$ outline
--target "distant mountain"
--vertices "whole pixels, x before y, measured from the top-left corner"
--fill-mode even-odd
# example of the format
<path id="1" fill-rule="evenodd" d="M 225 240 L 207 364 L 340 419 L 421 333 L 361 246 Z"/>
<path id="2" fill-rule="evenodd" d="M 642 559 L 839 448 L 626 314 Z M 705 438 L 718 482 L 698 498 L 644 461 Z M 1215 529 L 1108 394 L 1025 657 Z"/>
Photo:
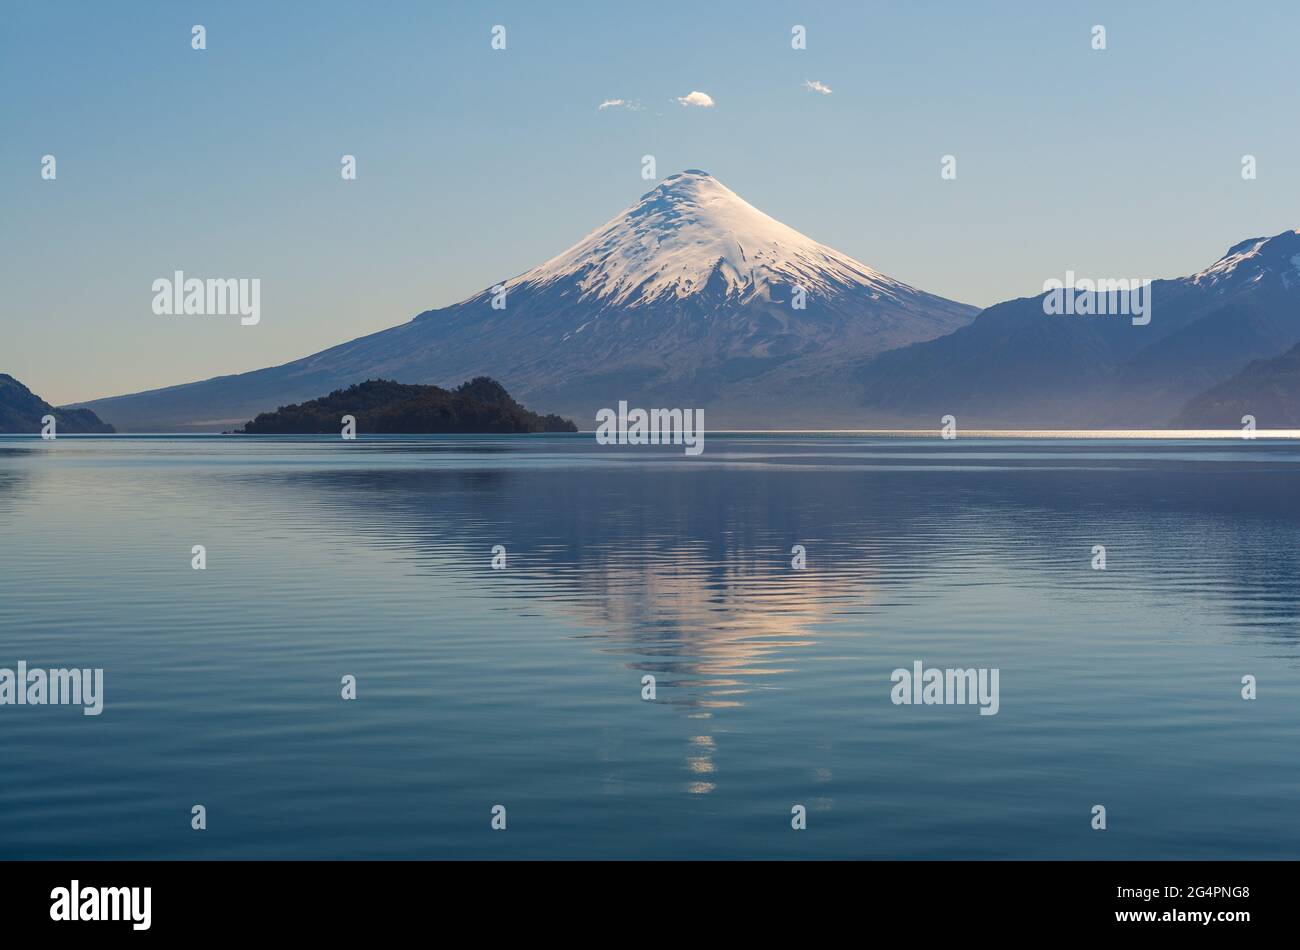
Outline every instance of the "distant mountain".
<path id="1" fill-rule="evenodd" d="M 260 414 L 243 428 L 246 434 L 339 433 L 343 415 L 353 415 L 360 434 L 506 433 L 577 432 L 575 423 L 554 415 L 541 416 L 520 406 L 497 381 L 481 376 L 450 391 L 435 386 L 407 385 L 385 380 L 371 380 L 302 404 L 285 406 L 273 412 Z"/>
<path id="2" fill-rule="evenodd" d="M 938 425 L 939 416 L 952 412 L 964 425 L 1155 427 L 1166 425 L 1191 397 L 1235 374 L 1253 360 L 1275 356 L 1300 341 L 1300 231 L 1288 231 L 1271 238 L 1254 238 L 1235 245 L 1211 267 L 1186 278 L 1156 281 L 1151 285 L 1152 315 L 1149 325 L 1134 325 L 1128 316 L 1046 315 L 1042 295 L 1004 302 L 984 310 L 973 323 L 946 336 L 884 354 L 862 364 L 856 375 L 860 413 L 878 423 Z"/>
<path id="3" fill-rule="evenodd" d="M 571 415 L 590 428 L 597 410 L 627 399 L 632 406 L 708 408 L 710 426 L 818 425 L 835 412 L 846 421 L 858 411 L 844 399 L 854 368 L 877 353 L 947 334 L 971 321 L 978 310 L 910 287 L 809 238 L 760 212 L 705 172 L 692 169 L 669 177 L 616 217 L 555 258 L 504 283 L 504 309 L 493 309 L 503 296 L 490 288 L 456 305 L 422 313 L 410 322 L 278 367 L 86 403 L 124 429 L 220 429 L 263 410 L 378 376 L 446 386 L 479 375 L 492 375 L 528 404 Z"/>
<path id="4" fill-rule="evenodd" d="M 1190 400 L 1172 424 L 1180 428 L 1240 428 L 1242 416 L 1253 415 L 1259 428 L 1300 428 L 1300 344 L 1278 357 L 1252 362 L 1234 376 Z"/>
<path id="5" fill-rule="evenodd" d="M 38 397 L 11 375 L 0 373 L 0 432 L 39 434 L 43 427 L 42 418 L 47 415 L 55 416 L 57 434 L 111 433 L 115 431 L 113 426 L 106 424 L 92 411 L 85 409 L 58 409 Z"/>

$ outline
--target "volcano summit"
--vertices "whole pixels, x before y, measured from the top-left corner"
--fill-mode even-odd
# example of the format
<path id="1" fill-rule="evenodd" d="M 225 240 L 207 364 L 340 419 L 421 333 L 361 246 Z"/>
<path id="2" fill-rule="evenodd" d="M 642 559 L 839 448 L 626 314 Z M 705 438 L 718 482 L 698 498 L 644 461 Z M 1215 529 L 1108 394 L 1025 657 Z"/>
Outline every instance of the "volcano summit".
<path id="1" fill-rule="evenodd" d="M 761 212 L 704 171 L 688 170 L 668 177 L 627 209 L 555 258 L 460 303 L 420 314 L 409 322 L 281 366 L 86 404 L 124 430 L 221 428 L 267 410 L 376 377 L 447 386 L 478 376 L 493 376 L 530 406 L 571 416 L 589 428 L 598 409 L 627 399 L 634 404 L 707 407 L 713 427 L 820 426 L 854 411 L 842 399 L 854 367 L 881 352 L 942 336 L 971 322 L 978 309 L 920 291 L 799 233 Z"/>

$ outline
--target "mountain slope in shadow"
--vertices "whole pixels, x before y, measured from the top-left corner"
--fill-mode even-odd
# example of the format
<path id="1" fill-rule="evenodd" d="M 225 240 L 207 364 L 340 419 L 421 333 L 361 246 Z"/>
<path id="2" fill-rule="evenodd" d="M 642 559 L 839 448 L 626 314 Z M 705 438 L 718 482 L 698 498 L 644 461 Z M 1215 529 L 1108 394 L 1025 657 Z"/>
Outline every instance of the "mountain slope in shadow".
<path id="1" fill-rule="evenodd" d="M 100 419 L 93 411 L 86 409 L 61 409 L 52 406 L 33 393 L 23 384 L 8 374 L 0 373 L 0 433 L 40 433 L 43 427 L 42 418 L 48 415 L 55 416 L 57 433 L 79 434 L 114 433 L 114 428 Z"/>
<path id="2" fill-rule="evenodd" d="M 860 366 L 856 374 L 863 414 L 878 420 L 934 426 L 941 415 L 953 413 L 966 425 L 1041 426 L 1158 427 L 1166 424 L 1192 396 L 1236 373 L 1252 360 L 1276 355 L 1300 341 L 1300 232 L 1290 231 L 1271 238 L 1254 238 L 1234 246 L 1212 266 L 1190 277 L 1152 282 L 1150 321 L 1136 326 L 1128 315 L 1065 315 L 1044 313 L 1044 295 L 1000 303 L 982 312 L 973 323 L 946 336 L 884 354 Z"/>
<path id="3" fill-rule="evenodd" d="M 1280 356 L 1270 359 L 1253 361 L 1234 376 L 1191 399 L 1171 424 L 1180 428 L 1236 428 L 1241 426 L 1243 416 L 1250 415 L 1255 417 L 1257 425 L 1262 428 L 1300 428 L 1300 344 Z"/>

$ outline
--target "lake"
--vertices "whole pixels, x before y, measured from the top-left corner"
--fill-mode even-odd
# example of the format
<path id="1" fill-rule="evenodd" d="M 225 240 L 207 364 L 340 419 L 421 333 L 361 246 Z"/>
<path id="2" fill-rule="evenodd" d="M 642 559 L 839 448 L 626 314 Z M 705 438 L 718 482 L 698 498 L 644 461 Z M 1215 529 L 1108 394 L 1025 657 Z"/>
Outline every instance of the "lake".
<path id="1" fill-rule="evenodd" d="M 914 438 L 849 434 L 711 434 L 698 458 L 677 447 L 600 447 L 587 435 L 388 438 L 124 437 L 0 438 L 0 667 L 103 668 L 103 713 L 56 705 L 0 705 L 0 858 L 1297 858 L 1300 844 L 1300 442 L 1288 439 Z M 999 705 L 894 703 L 892 672 L 923 667 L 998 670 Z M 207 829 L 191 829 L 193 805 L 205 806 Z M 506 830 L 491 828 L 493 805 L 505 806 Z M 806 830 L 792 829 L 793 807 L 806 809 Z M 1093 806 L 1105 806 L 1106 829 L 1093 829 Z M 1256 677 L 1257 699 L 1242 698 L 1245 676 Z M 342 699 L 343 677 L 355 677 L 356 699 Z M 194 546 L 204 546 L 206 569 L 193 570 Z"/>

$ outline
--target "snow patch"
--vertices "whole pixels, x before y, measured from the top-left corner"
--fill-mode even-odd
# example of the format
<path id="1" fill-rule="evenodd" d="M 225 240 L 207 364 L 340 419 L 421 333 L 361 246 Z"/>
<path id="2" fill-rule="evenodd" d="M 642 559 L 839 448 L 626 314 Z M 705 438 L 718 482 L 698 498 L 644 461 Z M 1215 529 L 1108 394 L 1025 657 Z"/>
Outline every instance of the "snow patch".
<path id="1" fill-rule="evenodd" d="M 1233 246 L 1225 255 L 1209 267 L 1191 276 L 1192 283 L 1211 287 L 1228 281 L 1247 282 L 1257 282 L 1269 271 L 1276 268 L 1286 288 L 1290 286 L 1282 256 L 1286 250 L 1294 246 L 1294 235 L 1300 235 L 1300 229 L 1271 237 L 1249 239 Z M 1289 265 L 1300 274 L 1300 253 L 1289 257 Z"/>
<path id="2" fill-rule="evenodd" d="M 837 294 L 864 287 L 875 294 L 897 300 L 917 295 L 921 292 L 809 238 L 756 209 L 704 171 L 691 169 L 671 176 L 609 222 L 551 260 L 507 282 L 508 291 L 526 287 L 537 289 L 561 280 L 575 280 L 582 296 L 625 307 L 645 306 L 662 298 L 684 298 L 707 290 L 743 302 L 778 289 L 775 299 L 787 299 L 790 285 L 802 286 L 809 294 Z"/>

